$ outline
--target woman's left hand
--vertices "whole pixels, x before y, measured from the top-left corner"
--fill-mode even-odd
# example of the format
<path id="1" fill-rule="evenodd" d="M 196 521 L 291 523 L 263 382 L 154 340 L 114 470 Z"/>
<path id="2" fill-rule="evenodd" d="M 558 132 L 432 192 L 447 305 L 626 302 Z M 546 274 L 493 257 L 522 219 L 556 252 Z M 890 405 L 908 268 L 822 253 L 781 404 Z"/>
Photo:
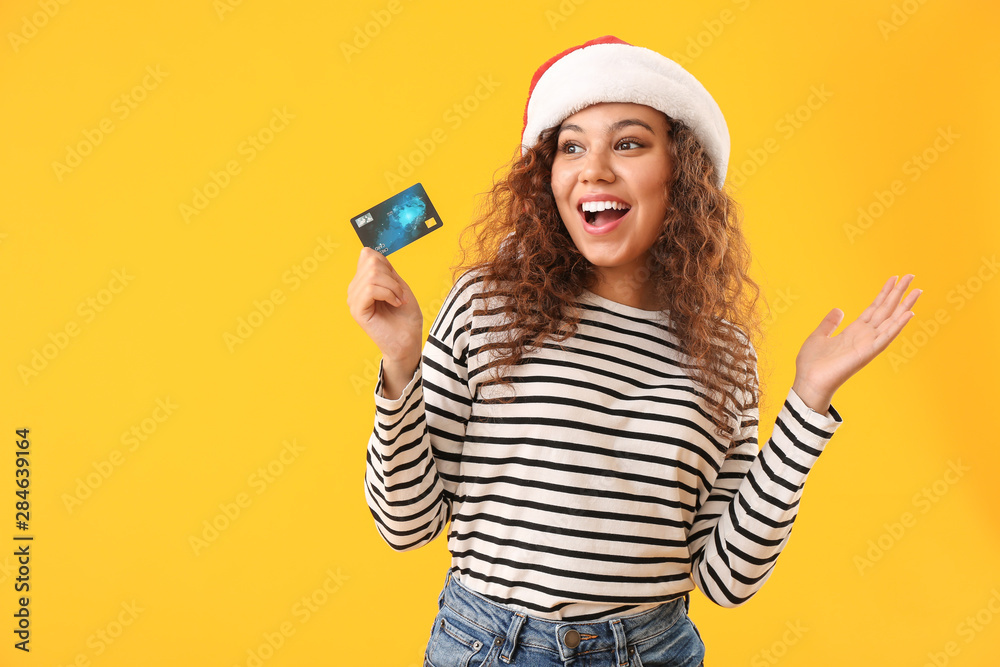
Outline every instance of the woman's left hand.
<path id="1" fill-rule="evenodd" d="M 810 408 L 821 414 L 827 413 L 834 393 L 845 381 L 887 348 L 914 314 L 911 309 L 923 290 L 912 290 L 901 302 L 900 300 L 914 276 L 907 273 L 897 284 L 895 275 L 887 281 L 873 302 L 859 317 L 836 336 L 830 336 L 843 320 L 844 314 L 840 309 L 832 309 L 804 343 L 796 358 L 796 372 L 793 389 Z"/>

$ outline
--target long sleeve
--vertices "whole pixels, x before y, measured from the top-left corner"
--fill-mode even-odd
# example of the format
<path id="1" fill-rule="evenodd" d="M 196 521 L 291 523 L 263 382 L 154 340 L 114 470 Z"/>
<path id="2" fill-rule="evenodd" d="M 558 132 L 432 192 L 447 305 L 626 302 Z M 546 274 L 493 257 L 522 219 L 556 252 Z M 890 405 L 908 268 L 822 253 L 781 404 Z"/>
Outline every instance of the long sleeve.
<path id="1" fill-rule="evenodd" d="M 509 326 L 503 288 L 493 290 L 466 274 L 454 286 L 430 331 L 419 366 L 398 400 L 381 397 L 382 371 L 375 393 L 375 423 L 367 451 L 366 497 L 380 535 L 395 550 L 415 549 L 446 532 L 452 570 L 469 589 L 491 600 L 549 620 L 586 621 L 642 612 L 697 587 L 720 606 L 738 607 L 763 586 L 789 536 L 806 477 L 841 420 L 832 406 L 822 415 L 810 410 L 793 391 L 787 396 L 769 442 L 758 451 L 758 411 L 743 389 L 728 406 L 728 434 L 718 437 L 702 400 L 704 388 L 692 374 L 668 313 L 633 308 L 585 291 L 578 300 L 581 316 L 576 334 L 562 342 L 545 341 L 509 370 L 510 388 L 499 388 L 487 382 L 497 354 L 496 334 Z"/>
<path id="2" fill-rule="evenodd" d="M 421 363 L 398 399 L 391 400 L 382 395 L 383 371 L 381 361 L 374 394 L 375 408 L 374 427 L 368 442 L 365 484 L 365 497 L 380 535 L 396 551 L 406 551 L 425 545 L 439 535 L 450 520 L 459 481 L 461 453 L 472 402 L 468 386 L 468 344 L 472 308 L 470 301 L 472 281 L 465 275 L 454 285 L 432 325 L 422 353 Z"/>
<path id="3" fill-rule="evenodd" d="M 777 417 L 772 435 L 767 444 L 758 452 L 758 406 L 754 405 L 745 411 L 710 496 L 697 514 L 691 533 L 692 575 L 696 585 L 708 598 L 723 607 L 736 607 L 750 599 L 765 583 L 790 536 L 808 473 L 843 420 L 831 404 L 827 414 L 819 414 L 807 406 L 794 390 L 790 390 Z"/>

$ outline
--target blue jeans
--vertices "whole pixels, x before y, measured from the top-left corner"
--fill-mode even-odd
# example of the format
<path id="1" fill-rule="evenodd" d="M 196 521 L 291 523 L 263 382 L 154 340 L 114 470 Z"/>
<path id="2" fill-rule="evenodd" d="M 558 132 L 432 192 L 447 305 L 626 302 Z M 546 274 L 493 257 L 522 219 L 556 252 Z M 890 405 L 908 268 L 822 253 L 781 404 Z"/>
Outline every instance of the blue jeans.
<path id="1" fill-rule="evenodd" d="M 424 657 L 424 667 L 571 667 L 699 667 L 703 665 L 705 646 L 695 626 L 688 616 L 689 598 L 688 594 L 641 613 L 595 622 L 568 622 L 540 619 L 495 603 L 468 589 L 450 571 L 438 600 L 439 607 Z"/>

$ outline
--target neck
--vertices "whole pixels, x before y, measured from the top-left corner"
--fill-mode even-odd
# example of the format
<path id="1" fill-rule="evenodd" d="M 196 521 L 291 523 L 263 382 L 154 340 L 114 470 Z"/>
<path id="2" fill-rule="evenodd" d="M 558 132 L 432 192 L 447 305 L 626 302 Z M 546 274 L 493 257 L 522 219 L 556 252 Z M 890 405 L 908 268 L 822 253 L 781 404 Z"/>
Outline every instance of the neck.
<path id="1" fill-rule="evenodd" d="M 654 297 L 652 284 L 648 279 L 643 281 L 634 278 L 634 271 L 628 271 L 621 275 L 615 275 L 619 272 L 610 272 L 606 269 L 600 269 L 588 289 L 592 292 L 602 297 L 618 303 L 639 309 L 653 311 L 662 309 Z"/>

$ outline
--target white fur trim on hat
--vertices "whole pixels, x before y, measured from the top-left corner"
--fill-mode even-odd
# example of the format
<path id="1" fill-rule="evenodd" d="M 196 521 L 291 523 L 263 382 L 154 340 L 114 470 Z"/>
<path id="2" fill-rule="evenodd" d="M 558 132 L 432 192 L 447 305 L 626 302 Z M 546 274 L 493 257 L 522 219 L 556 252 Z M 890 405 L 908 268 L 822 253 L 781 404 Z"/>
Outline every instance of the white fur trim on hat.
<path id="1" fill-rule="evenodd" d="M 522 154 L 539 139 L 543 129 L 558 125 L 567 117 L 593 104 L 604 102 L 628 102 L 649 106 L 686 123 L 701 142 L 717 170 L 717 185 L 721 188 L 725 180 L 730 150 L 730 138 L 727 125 L 719 106 L 704 86 L 691 74 L 674 61 L 650 49 L 629 44 L 600 43 L 573 50 L 549 66 L 530 92 L 522 141 Z"/>

